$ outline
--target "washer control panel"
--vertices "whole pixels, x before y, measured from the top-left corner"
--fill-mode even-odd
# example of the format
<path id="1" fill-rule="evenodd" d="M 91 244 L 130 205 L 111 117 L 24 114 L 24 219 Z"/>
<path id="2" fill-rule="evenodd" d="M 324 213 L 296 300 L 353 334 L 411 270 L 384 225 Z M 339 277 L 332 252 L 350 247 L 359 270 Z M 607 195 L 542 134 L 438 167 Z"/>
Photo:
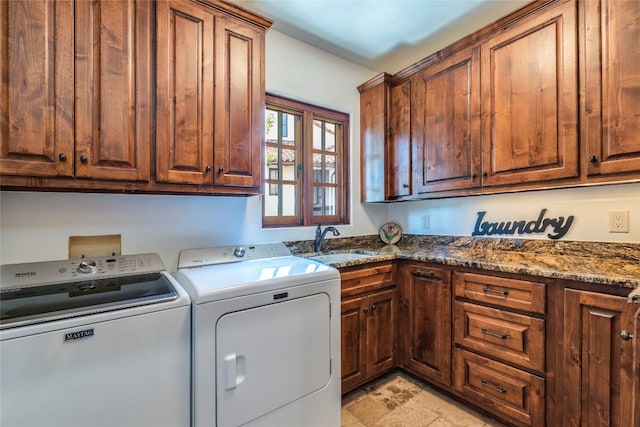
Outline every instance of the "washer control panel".
<path id="1" fill-rule="evenodd" d="M 0 285 L 2 289 L 8 289 L 53 283 L 58 283 L 97 278 L 117 277 L 164 271 L 165 268 L 158 254 L 151 253 L 147 254 L 127 255 L 66 260 L 4 265 L 0 266 L 2 281 Z"/>

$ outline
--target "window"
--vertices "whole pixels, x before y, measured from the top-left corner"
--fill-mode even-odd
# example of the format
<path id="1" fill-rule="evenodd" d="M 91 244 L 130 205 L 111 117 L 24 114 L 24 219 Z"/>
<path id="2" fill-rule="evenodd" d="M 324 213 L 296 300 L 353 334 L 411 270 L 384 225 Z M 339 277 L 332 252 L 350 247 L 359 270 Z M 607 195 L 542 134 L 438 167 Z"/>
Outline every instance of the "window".
<path id="1" fill-rule="evenodd" d="M 263 227 L 314 225 L 319 223 L 326 224 L 343 224 L 348 222 L 348 144 L 349 118 L 347 114 L 267 94 L 266 99 L 265 130 L 265 185 L 266 191 L 263 197 Z"/>

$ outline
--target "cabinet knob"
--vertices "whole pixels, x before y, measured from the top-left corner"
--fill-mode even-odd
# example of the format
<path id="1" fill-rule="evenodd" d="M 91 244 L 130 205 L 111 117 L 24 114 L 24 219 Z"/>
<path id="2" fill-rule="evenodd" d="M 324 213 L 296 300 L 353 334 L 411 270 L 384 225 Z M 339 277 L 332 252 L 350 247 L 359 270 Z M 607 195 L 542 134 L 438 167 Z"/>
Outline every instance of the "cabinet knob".
<path id="1" fill-rule="evenodd" d="M 82 164 L 86 164 L 88 162 L 88 158 L 86 154 L 83 153 L 82 155 L 81 153 L 80 160 Z"/>
<path id="2" fill-rule="evenodd" d="M 67 158 L 66 154 L 62 153 L 61 152 L 58 156 L 59 160 L 63 162 L 67 160 Z"/>
<path id="3" fill-rule="evenodd" d="M 205 168 L 205 173 L 209 173 L 211 170 L 211 168 L 208 164 Z"/>
<path id="4" fill-rule="evenodd" d="M 374 311 L 375 311 L 376 307 L 376 306 L 374 303 L 371 307 L 371 310 Z"/>
<path id="5" fill-rule="evenodd" d="M 407 184 L 403 184 L 403 188 L 407 189 L 408 187 L 409 189 L 409 185 Z"/>
<path id="6" fill-rule="evenodd" d="M 591 163 L 596 163 L 597 161 L 597 157 L 595 155 L 591 155 L 590 157 L 589 155 L 588 161 Z"/>
<path id="7" fill-rule="evenodd" d="M 366 307 L 363 309 L 364 313 L 368 313 L 369 310 L 368 307 Z"/>
<path id="8" fill-rule="evenodd" d="M 629 332 L 625 330 L 624 330 L 620 333 L 620 337 L 621 339 L 626 341 L 632 339 L 633 337 L 633 335 L 629 334 Z"/>
<path id="9" fill-rule="evenodd" d="M 485 171 L 483 171 L 482 175 L 483 177 L 487 177 L 488 175 L 489 174 Z"/>
<path id="10" fill-rule="evenodd" d="M 218 173 L 220 174 L 223 173 L 224 169 L 221 165 L 218 169 Z"/>
<path id="11" fill-rule="evenodd" d="M 471 176 L 472 179 L 475 179 L 477 177 L 477 173 L 475 172 L 473 172 Z"/>

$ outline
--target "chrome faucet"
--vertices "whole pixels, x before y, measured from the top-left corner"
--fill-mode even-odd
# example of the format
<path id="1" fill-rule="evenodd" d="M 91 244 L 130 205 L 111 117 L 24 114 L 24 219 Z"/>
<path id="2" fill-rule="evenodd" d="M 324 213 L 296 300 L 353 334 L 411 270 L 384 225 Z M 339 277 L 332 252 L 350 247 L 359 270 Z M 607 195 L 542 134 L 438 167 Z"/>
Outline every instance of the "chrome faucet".
<path id="1" fill-rule="evenodd" d="M 331 226 L 325 228 L 323 232 L 321 229 L 321 224 L 317 224 L 314 246 L 315 252 L 321 252 L 322 248 L 322 243 L 324 239 L 327 232 L 331 231 L 333 234 L 333 236 L 339 236 L 340 234 L 338 230 L 335 227 Z"/>

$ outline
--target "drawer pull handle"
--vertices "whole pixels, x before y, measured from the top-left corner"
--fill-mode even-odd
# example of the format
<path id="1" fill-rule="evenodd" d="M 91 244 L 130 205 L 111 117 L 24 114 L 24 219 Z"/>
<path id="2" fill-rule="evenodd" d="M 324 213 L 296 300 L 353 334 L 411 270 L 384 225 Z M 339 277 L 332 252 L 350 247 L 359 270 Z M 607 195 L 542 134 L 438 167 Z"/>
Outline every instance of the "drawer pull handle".
<path id="1" fill-rule="evenodd" d="M 625 340 L 629 340 L 633 338 L 633 335 L 629 334 L 629 332 L 625 330 L 623 330 L 620 334 L 621 339 L 627 341 Z"/>
<path id="2" fill-rule="evenodd" d="M 481 328 L 481 332 L 486 335 L 492 336 L 498 338 L 505 340 L 509 337 L 508 336 L 507 334 L 497 334 L 487 330 L 486 328 Z"/>
<path id="3" fill-rule="evenodd" d="M 494 290 L 492 289 L 488 286 L 484 286 L 483 288 L 483 292 L 486 293 L 488 293 L 499 294 L 504 296 L 508 296 L 509 292 L 508 290 Z"/>
<path id="4" fill-rule="evenodd" d="M 496 391 L 500 393 L 505 393 L 508 391 L 504 388 L 499 388 L 490 384 L 489 382 L 483 379 L 482 378 L 481 382 L 483 386 L 487 387 Z"/>
<path id="5" fill-rule="evenodd" d="M 414 274 L 420 276 L 433 277 L 435 273 L 433 271 L 417 270 L 416 270 Z"/>

